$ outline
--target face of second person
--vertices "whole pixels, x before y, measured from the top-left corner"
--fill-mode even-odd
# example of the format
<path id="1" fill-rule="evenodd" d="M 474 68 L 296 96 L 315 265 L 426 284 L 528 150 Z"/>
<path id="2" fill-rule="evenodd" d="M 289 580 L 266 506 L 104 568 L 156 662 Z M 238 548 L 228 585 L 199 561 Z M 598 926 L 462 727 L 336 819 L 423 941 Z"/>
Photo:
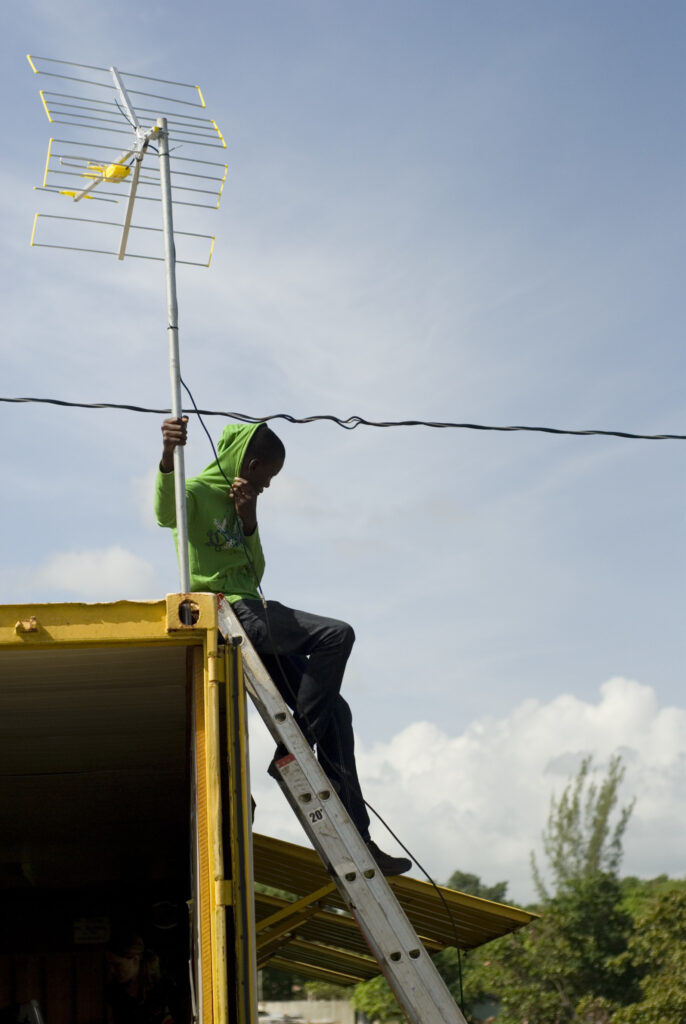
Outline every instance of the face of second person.
<path id="1" fill-rule="evenodd" d="M 261 494 L 264 489 L 269 487 L 271 481 L 281 470 L 285 460 L 278 460 L 264 461 L 257 459 L 252 459 L 247 466 L 242 467 L 241 476 L 249 482 L 254 487 L 258 494 Z"/>
<path id="2" fill-rule="evenodd" d="M 128 951 L 122 955 L 107 951 L 106 956 L 107 969 L 110 980 L 117 984 L 125 984 L 137 977 L 140 966 L 140 955 Z"/>

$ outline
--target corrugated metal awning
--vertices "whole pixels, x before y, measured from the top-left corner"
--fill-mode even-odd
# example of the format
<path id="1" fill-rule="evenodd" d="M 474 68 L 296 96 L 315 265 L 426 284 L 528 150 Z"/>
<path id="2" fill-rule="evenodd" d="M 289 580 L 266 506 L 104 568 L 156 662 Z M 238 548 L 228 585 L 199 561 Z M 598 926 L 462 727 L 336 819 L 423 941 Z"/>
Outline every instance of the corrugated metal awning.
<path id="1" fill-rule="evenodd" d="M 255 833 L 254 840 L 255 879 L 259 887 L 264 886 L 291 894 L 290 900 L 262 892 L 256 892 L 256 916 L 258 932 L 258 956 L 260 966 L 273 966 L 305 976 L 330 980 L 343 985 L 350 985 L 377 975 L 379 970 L 353 918 L 349 913 L 317 853 L 313 850 Z M 469 950 L 526 925 L 537 916 L 521 909 L 492 902 L 405 876 L 389 879 L 391 887 L 426 948 L 432 954 L 452 945 Z"/>

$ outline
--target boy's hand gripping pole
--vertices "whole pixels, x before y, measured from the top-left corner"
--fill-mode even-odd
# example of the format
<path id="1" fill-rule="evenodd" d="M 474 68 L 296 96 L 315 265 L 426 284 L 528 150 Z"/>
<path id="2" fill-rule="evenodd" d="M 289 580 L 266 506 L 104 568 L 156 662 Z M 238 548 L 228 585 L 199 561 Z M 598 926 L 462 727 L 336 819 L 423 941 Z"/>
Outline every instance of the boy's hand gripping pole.
<path id="1" fill-rule="evenodd" d="M 167 122 L 166 118 L 158 118 L 157 123 L 158 131 L 156 135 L 159 155 L 167 297 L 171 398 L 171 412 L 174 417 L 179 418 L 183 415 L 181 389 L 178 331 L 178 310 L 176 290 L 176 259 L 174 238 Z M 190 584 L 185 484 L 185 471 L 183 447 L 176 445 L 173 454 L 174 462 L 177 538 L 180 579 L 180 591 L 187 594 L 190 590 Z"/>

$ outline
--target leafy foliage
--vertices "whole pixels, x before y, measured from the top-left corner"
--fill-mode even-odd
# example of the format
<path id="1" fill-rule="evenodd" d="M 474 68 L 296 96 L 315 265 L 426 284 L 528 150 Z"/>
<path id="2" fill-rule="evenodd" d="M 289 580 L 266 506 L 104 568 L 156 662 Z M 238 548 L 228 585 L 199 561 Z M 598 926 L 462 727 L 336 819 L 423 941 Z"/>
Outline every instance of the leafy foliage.
<path id="1" fill-rule="evenodd" d="M 624 907 L 634 920 L 638 919 L 642 914 L 646 902 L 663 893 L 671 893 L 678 889 L 686 892 L 686 879 L 680 880 L 670 878 L 663 874 L 652 879 L 646 880 L 640 879 L 634 876 L 626 876 L 621 881 L 621 885 Z"/>
<path id="2" fill-rule="evenodd" d="M 490 957 L 482 964 L 478 979 L 480 989 L 496 995 L 502 1004 L 497 1024 L 563 1024 L 575 1021 L 609 1021 L 613 1011 L 635 995 L 632 966 L 620 958 L 626 948 L 632 920 L 621 908 L 621 892 L 618 882 L 611 875 L 599 873 L 569 880 L 549 902 L 542 918 L 526 929 L 492 944 Z"/>
<path id="3" fill-rule="evenodd" d="M 508 885 L 507 881 L 502 881 L 489 886 L 482 883 L 481 878 L 477 875 L 459 870 L 455 870 L 446 884 L 448 888 L 488 900 L 501 903 L 505 901 Z"/>
<path id="4" fill-rule="evenodd" d="M 553 797 L 543 840 L 548 869 L 556 888 L 551 896 L 532 855 L 534 882 L 541 901 L 542 919 L 527 928 L 489 945 L 481 958 L 471 963 L 467 978 L 469 999 L 488 993 L 499 1000 L 498 1024 L 609 1024 L 615 1012 L 638 997 L 636 966 L 625 956 L 633 921 L 622 904 L 623 894 L 617 874 L 622 854 L 622 840 L 634 803 L 622 809 L 614 826 L 612 820 L 624 771 L 619 757 L 614 757 L 600 786 L 592 780 L 592 759 L 586 758 L 558 801 Z"/>
<path id="5" fill-rule="evenodd" d="M 622 808 L 618 820 L 612 829 L 610 819 L 618 799 L 618 793 L 625 771 L 619 755 L 615 755 L 610 761 L 607 776 L 599 787 L 591 777 L 593 765 L 591 756 L 584 759 L 575 778 L 569 781 L 558 801 L 553 794 L 547 826 L 543 834 L 543 846 L 556 890 L 569 880 L 602 872 L 616 876 L 622 858 L 622 841 L 635 801 Z M 534 881 L 539 897 L 545 901 L 549 896 L 533 852 L 531 862 Z"/>
<path id="6" fill-rule="evenodd" d="M 384 977 L 380 975 L 368 981 L 359 984 L 355 987 L 352 1002 L 355 1009 L 365 1014 L 369 1020 L 382 1022 L 402 1020 L 404 1016 L 397 1003 L 393 994 Z"/>
<path id="7" fill-rule="evenodd" d="M 662 887 L 645 901 L 637 916 L 626 959 L 641 977 L 640 985 L 641 997 L 636 1003 L 617 1012 L 612 1018 L 612 1024 L 684 1024 L 686 1020 L 686 885 L 674 882 L 670 887 Z"/>
<path id="8" fill-rule="evenodd" d="M 305 983 L 305 979 L 301 977 L 279 969 L 268 966 L 262 969 L 262 999 L 269 1000 L 282 1001 L 294 998 L 294 992 L 302 989 Z"/>
<path id="9" fill-rule="evenodd" d="M 352 994 L 352 988 L 338 985 L 334 983 L 321 980 L 315 980 L 313 981 L 307 981 L 304 985 L 304 990 L 308 999 L 319 1000 L 346 1000 L 351 998 Z"/>

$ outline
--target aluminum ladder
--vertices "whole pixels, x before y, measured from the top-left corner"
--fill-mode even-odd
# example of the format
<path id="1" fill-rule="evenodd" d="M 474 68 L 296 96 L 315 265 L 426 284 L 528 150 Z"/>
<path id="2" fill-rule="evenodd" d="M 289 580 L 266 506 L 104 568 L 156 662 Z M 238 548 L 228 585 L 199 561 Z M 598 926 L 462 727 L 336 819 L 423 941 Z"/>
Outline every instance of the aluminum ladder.
<path id="1" fill-rule="evenodd" d="M 277 763 L 281 788 L 312 844 L 330 873 L 348 910 L 354 917 L 375 959 L 411 1024 L 466 1024 L 465 1019 L 349 816 L 228 602 L 220 596 L 218 604 L 218 628 L 227 643 L 240 646 L 245 687 L 259 713 L 276 742 L 284 745 L 291 754 Z"/>

